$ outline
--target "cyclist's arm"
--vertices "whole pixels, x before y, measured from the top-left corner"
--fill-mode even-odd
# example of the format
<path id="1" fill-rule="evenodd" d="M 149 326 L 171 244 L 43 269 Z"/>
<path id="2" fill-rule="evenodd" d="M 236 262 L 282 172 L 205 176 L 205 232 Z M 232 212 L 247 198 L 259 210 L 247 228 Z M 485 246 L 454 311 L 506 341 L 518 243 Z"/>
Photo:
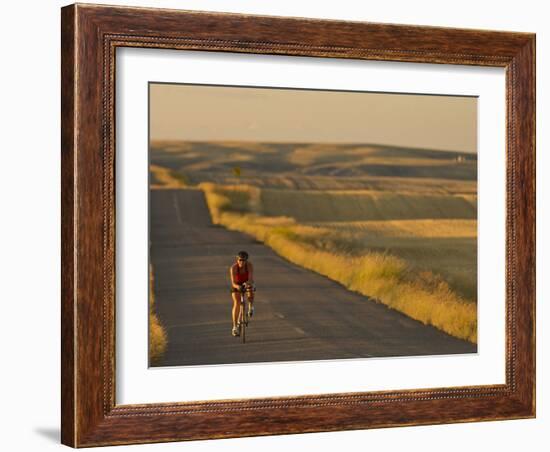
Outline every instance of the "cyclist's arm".
<path id="1" fill-rule="evenodd" d="M 248 265 L 248 281 L 250 284 L 254 284 L 253 273 L 253 267 L 252 263 L 249 262 Z"/>
<path id="2" fill-rule="evenodd" d="M 240 285 L 236 283 L 235 284 L 234 273 L 234 268 L 232 265 L 229 270 L 230 272 L 230 276 L 231 286 L 236 289 L 239 289 L 240 287 Z"/>

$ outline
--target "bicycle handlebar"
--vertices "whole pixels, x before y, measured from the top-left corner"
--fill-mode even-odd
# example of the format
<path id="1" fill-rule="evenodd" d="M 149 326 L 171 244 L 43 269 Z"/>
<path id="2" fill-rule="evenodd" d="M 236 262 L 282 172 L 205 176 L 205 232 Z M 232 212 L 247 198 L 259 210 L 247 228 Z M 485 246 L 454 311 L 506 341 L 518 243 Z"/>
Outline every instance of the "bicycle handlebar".
<path id="1" fill-rule="evenodd" d="M 240 291 L 243 292 L 243 293 L 252 290 L 250 291 L 255 291 L 256 289 L 254 285 L 252 284 L 246 283 L 242 283 L 240 287 Z"/>

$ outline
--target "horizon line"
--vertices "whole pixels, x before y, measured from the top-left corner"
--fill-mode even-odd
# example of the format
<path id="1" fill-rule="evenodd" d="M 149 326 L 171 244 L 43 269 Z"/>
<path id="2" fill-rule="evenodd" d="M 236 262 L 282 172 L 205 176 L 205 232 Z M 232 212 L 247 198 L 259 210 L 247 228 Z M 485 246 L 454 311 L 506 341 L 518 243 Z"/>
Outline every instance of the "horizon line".
<path id="1" fill-rule="evenodd" d="M 358 142 L 354 141 L 346 142 L 329 142 L 323 141 L 319 142 L 313 141 L 280 141 L 258 140 L 248 140 L 244 139 L 240 140 L 186 140 L 174 138 L 152 138 L 148 141 L 150 146 L 157 142 L 188 143 L 243 143 L 266 144 L 284 144 L 305 145 L 312 144 L 321 145 L 366 146 L 370 146 L 384 148 L 400 149 L 419 150 L 453 153 L 463 153 L 477 155 L 477 150 L 472 151 L 464 150 L 451 150 L 438 148 L 411 146 L 407 146 L 375 143 L 371 142 Z"/>

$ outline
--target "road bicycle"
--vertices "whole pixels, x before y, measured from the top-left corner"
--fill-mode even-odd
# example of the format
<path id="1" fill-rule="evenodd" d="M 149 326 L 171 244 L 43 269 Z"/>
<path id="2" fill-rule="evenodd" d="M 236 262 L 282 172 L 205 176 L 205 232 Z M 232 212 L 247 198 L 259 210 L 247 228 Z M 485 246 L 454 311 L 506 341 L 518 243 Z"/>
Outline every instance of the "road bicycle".
<path id="1" fill-rule="evenodd" d="M 255 287 L 251 285 L 242 284 L 240 290 L 240 308 L 238 318 L 238 325 L 239 335 L 243 344 L 246 343 L 246 331 L 250 318 L 248 312 L 248 301 L 245 295 L 247 291 L 255 291 Z"/>

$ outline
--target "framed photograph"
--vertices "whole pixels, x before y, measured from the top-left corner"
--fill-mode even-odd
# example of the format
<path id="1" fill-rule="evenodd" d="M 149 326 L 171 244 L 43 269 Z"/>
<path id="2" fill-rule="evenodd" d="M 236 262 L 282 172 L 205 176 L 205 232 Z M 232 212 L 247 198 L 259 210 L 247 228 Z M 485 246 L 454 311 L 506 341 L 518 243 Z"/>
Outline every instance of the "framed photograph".
<path id="1" fill-rule="evenodd" d="M 524 418 L 535 417 L 535 38 L 534 34 L 76 4 L 62 8 L 62 443 L 79 447 Z"/>

